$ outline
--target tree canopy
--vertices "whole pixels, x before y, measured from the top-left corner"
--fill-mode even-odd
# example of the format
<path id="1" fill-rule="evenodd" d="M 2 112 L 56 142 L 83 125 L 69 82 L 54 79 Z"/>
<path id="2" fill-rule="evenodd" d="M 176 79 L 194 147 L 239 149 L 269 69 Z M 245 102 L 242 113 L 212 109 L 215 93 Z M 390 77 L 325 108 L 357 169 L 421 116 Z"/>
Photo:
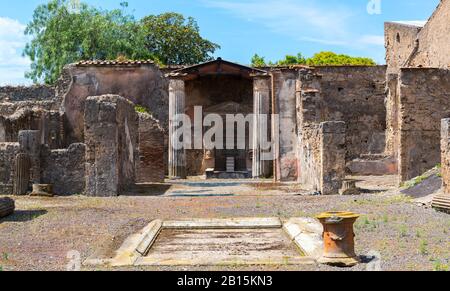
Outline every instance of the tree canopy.
<path id="1" fill-rule="evenodd" d="M 25 76 L 36 82 L 43 81 L 50 84 L 56 81 L 65 65 L 82 60 L 112 60 L 117 58 L 134 59 L 151 59 L 163 64 L 190 64 L 210 60 L 213 53 L 219 46 L 201 37 L 198 26 L 194 19 L 190 18 L 186 21 L 183 16 L 175 13 L 168 13 L 157 16 L 149 16 L 137 21 L 131 14 L 126 13 L 128 2 L 122 2 L 119 9 L 109 10 L 101 10 L 83 3 L 79 3 L 75 10 L 71 9 L 72 0 L 51 0 L 47 3 L 40 5 L 34 11 L 33 18 L 26 27 L 25 34 L 32 37 L 31 41 L 25 46 L 24 55 L 29 56 L 32 62 L 30 71 Z"/>
<path id="2" fill-rule="evenodd" d="M 322 66 L 329 65 L 364 65 L 371 66 L 376 65 L 375 61 L 369 58 L 359 57 L 354 57 L 343 54 L 337 54 L 333 52 L 320 52 L 309 58 L 305 58 L 300 52 L 297 56 L 289 55 L 285 56 L 285 58 L 274 63 L 270 62 L 266 63 L 265 58 L 255 54 L 251 61 L 251 65 L 255 67 L 272 66 L 276 65 L 280 66 L 295 65 Z"/>
<path id="3" fill-rule="evenodd" d="M 184 16 L 176 13 L 165 13 L 157 16 L 151 15 L 141 20 L 144 28 L 146 46 L 149 52 L 163 63 L 167 65 L 176 64 L 196 64 L 202 62 L 207 61 L 212 59 L 212 55 L 219 46 L 201 37 L 197 23 L 192 17 L 184 18 Z"/>

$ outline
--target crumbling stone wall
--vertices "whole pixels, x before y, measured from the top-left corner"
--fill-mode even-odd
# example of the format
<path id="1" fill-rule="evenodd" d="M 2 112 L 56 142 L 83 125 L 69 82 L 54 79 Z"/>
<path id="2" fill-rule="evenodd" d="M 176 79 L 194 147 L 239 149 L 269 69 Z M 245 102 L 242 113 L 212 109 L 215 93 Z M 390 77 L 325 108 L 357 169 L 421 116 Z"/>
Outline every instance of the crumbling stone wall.
<path id="1" fill-rule="evenodd" d="M 85 144 L 80 143 L 71 145 L 66 149 L 51 150 L 46 146 L 42 151 L 41 173 L 42 172 L 41 180 L 43 184 L 52 184 L 53 186 L 54 194 L 59 195 L 66 195 L 83 194 L 85 190 L 86 179 L 85 178 L 85 166 L 86 148 Z"/>
<path id="2" fill-rule="evenodd" d="M 276 157 L 275 166 L 276 176 L 279 181 L 295 181 L 298 176 L 297 143 L 297 127 L 296 97 L 296 85 L 298 74 L 297 69 L 279 68 L 271 71 L 273 85 L 272 83 L 275 104 L 274 113 L 279 114 L 279 144 L 277 146 L 278 157 Z"/>
<path id="3" fill-rule="evenodd" d="M 450 70 L 427 68 L 405 68 L 401 70 L 399 78 L 399 106 L 400 110 L 399 121 L 399 152 L 398 156 L 400 181 L 404 181 L 416 177 L 440 163 L 441 156 L 440 151 L 440 147 L 441 119 L 446 118 L 450 116 Z"/>
<path id="4" fill-rule="evenodd" d="M 72 65 L 66 68 L 69 72 L 72 78 L 72 82 L 68 91 L 64 96 L 61 109 L 65 114 L 66 145 L 78 142 L 83 142 L 84 117 L 85 101 L 88 96 L 96 96 L 104 94 L 116 94 L 122 96 L 135 104 L 146 107 L 155 118 L 160 121 L 163 128 L 167 129 L 168 125 L 168 83 L 167 81 L 157 66 L 148 64 L 144 65 L 132 64 L 134 65 L 94 65 L 90 66 L 78 65 Z"/>
<path id="5" fill-rule="evenodd" d="M 450 0 L 441 0 L 439 5 L 427 23 L 418 35 L 417 45 L 413 51 L 408 66 L 415 67 L 425 67 L 446 68 L 450 68 L 450 55 L 449 51 L 450 37 Z"/>
<path id="6" fill-rule="evenodd" d="M 128 188 L 134 185 L 135 181 L 135 176 L 136 162 L 138 162 L 138 127 L 139 121 L 133 103 L 126 99 L 117 95 L 101 95 L 103 96 L 87 97 L 85 104 L 85 114 L 84 118 L 85 122 L 86 164 L 86 195 L 91 196 L 116 196 L 121 194 Z"/>
<path id="7" fill-rule="evenodd" d="M 385 98 L 385 84 L 386 66 L 325 66 L 315 68 L 316 73 L 322 75 L 321 81 L 321 90 L 323 115 L 322 120 L 327 121 L 344 121 L 347 127 L 346 132 L 346 147 L 347 151 L 346 155 L 347 162 L 357 158 L 362 155 L 383 153 L 385 149 L 386 115 Z"/>
<path id="8" fill-rule="evenodd" d="M 59 148 L 62 146 L 64 135 L 62 117 L 58 111 L 51 111 L 45 110 L 39 107 L 23 107 L 12 114 L 8 116 L 0 116 L 0 142 L 17 142 L 19 132 L 22 130 L 40 130 L 40 140 L 42 144 L 48 144 L 53 149 Z"/>
<path id="9" fill-rule="evenodd" d="M 393 22 L 385 22 L 385 40 L 386 54 L 387 74 L 398 74 L 400 69 L 400 68 L 404 67 L 414 49 L 417 37 L 422 27 L 413 25 Z"/>
<path id="10" fill-rule="evenodd" d="M 164 129 L 160 125 L 158 121 L 149 114 L 139 113 L 139 159 L 136 172 L 138 183 L 142 183 L 163 182 L 165 178 L 165 133 Z"/>
<path id="11" fill-rule="evenodd" d="M 55 99 L 55 90 L 52 86 L 44 85 L 34 85 L 32 86 L 8 86 L 0 87 L 0 102 L 8 102 L 31 101 L 35 102 L 38 101 L 46 101 Z"/>
<path id="12" fill-rule="evenodd" d="M 345 162 L 346 150 L 345 133 L 346 127 L 345 122 L 337 121 L 322 122 L 324 117 L 323 112 L 324 101 L 320 91 L 321 76 L 307 70 L 302 70 L 299 74 L 299 78 L 296 85 L 298 145 L 298 181 L 302 184 L 308 186 L 312 189 L 320 192 L 324 195 L 329 195 L 338 194 L 340 188 L 345 177 Z"/>
<path id="13" fill-rule="evenodd" d="M 15 159 L 16 155 L 20 152 L 20 147 L 19 143 L 7 143 L 1 142 L 0 145 L 0 195 L 8 194 L 6 195 L 12 194 L 15 164 Z"/>

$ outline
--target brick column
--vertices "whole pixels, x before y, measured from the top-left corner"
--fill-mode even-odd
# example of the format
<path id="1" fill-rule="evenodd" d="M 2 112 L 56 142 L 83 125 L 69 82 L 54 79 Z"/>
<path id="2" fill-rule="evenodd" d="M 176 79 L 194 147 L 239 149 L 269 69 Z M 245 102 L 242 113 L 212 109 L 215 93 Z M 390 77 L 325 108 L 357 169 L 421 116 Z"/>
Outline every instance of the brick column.
<path id="1" fill-rule="evenodd" d="M 182 142 L 175 135 L 178 123 L 176 119 L 178 114 L 184 114 L 185 104 L 185 85 L 183 80 L 171 79 L 169 83 L 169 165 L 169 178 L 174 179 L 186 179 L 186 155 L 185 150 L 182 146 Z"/>

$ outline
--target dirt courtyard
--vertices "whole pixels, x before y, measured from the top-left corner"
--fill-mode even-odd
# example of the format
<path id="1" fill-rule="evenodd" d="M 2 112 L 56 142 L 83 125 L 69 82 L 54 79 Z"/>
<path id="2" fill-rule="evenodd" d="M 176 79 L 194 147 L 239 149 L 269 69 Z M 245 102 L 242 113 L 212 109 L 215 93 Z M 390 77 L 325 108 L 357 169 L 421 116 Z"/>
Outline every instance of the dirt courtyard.
<path id="1" fill-rule="evenodd" d="M 372 177 L 361 180 L 359 186 L 366 192 L 359 196 L 315 196 L 306 191 L 287 184 L 278 187 L 270 183 L 248 184 L 225 182 L 206 184 L 196 181 L 168 186 L 161 196 L 136 195 L 113 198 L 91 198 L 79 196 L 47 198 L 15 197 L 16 213 L 0 221 L 0 270 L 65 270 L 70 261 L 69 252 L 75 251 L 80 253 L 82 261 L 95 254 L 108 255 L 118 249 L 127 236 L 141 229 L 154 219 L 229 218 L 238 217 L 279 217 L 284 220 L 294 217 L 309 217 L 325 211 L 352 211 L 362 215 L 355 225 L 357 254 L 364 257 L 375 252 L 380 253 L 382 270 L 448 270 L 450 262 L 450 216 L 417 204 L 394 187 L 395 177 Z M 247 266 L 171 267 L 146 267 L 142 270 L 339 270 L 331 267 L 320 265 L 281 265 L 277 266 Z M 348 270 L 365 270 L 367 265 L 363 263 Z M 82 267 L 82 270 L 99 270 L 91 268 Z"/>

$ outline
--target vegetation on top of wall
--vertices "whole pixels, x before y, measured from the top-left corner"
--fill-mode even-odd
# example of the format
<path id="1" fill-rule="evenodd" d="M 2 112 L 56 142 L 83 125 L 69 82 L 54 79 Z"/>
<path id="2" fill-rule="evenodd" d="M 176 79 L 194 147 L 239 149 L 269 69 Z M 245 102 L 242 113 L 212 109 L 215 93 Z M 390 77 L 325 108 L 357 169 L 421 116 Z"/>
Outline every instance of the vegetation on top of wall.
<path id="1" fill-rule="evenodd" d="M 373 59 L 361 57 L 354 57 L 343 54 L 337 54 L 333 52 L 318 52 L 313 57 L 309 58 L 304 57 L 300 52 L 296 56 L 292 55 L 286 55 L 285 58 L 276 62 L 266 62 L 264 57 L 260 56 L 257 54 L 254 55 L 251 60 L 251 64 L 253 67 L 276 66 L 302 65 L 315 66 L 326 66 L 333 65 L 337 66 L 352 65 L 358 65 L 373 66 L 377 64 Z"/>
<path id="2" fill-rule="evenodd" d="M 135 107 L 135 111 L 139 113 L 143 113 L 150 114 L 149 110 L 147 108 L 140 105 L 136 105 Z"/>
<path id="3" fill-rule="evenodd" d="M 122 2 L 119 9 L 109 10 L 101 10 L 84 3 L 78 3 L 68 0 L 51 0 L 47 3 L 40 5 L 35 9 L 32 20 L 28 24 L 25 31 L 26 35 L 31 36 L 31 40 L 25 47 L 24 54 L 30 58 L 32 62 L 30 70 L 25 76 L 36 83 L 42 81 L 48 84 L 53 84 L 58 78 L 64 66 L 81 60 L 113 60 L 120 56 L 127 59 L 151 59 L 160 64 L 189 64 L 201 62 L 212 59 L 212 55 L 219 46 L 201 37 L 197 23 L 193 18 L 185 19 L 183 15 L 175 13 L 167 13 L 155 16 L 148 16 L 139 21 L 126 11 L 128 3 Z"/>

